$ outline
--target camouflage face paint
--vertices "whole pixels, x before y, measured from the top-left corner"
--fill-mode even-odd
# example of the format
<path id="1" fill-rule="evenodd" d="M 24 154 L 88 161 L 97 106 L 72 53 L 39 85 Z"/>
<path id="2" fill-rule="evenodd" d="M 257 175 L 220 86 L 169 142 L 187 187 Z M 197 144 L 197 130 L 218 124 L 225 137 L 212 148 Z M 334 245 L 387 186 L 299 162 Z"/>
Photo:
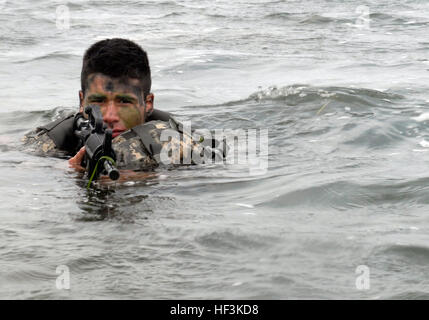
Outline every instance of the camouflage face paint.
<path id="1" fill-rule="evenodd" d="M 145 112 L 145 108 L 144 93 L 143 89 L 140 85 L 140 81 L 136 79 L 124 78 L 113 78 L 100 74 L 95 74 L 88 77 L 88 81 L 91 81 L 89 93 L 88 91 L 86 102 L 99 104 L 102 109 L 113 102 L 115 112 L 125 128 L 129 129 L 144 122 Z M 114 121 L 112 120 L 112 127 Z"/>
<path id="2" fill-rule="evenodd" d="M 89 89 L 91 85 L 94 80 L 96 75 L 95 74 L 91 74 L 93 75 L 88 76 L 86 83 L 86 87 L 84 93 L 85 95 L 86 93 Z"/>
<path id="3" fill-rule="evenodd" d="M 142 115 L 138 106 L 134 105 L 132 106 L 119 108 L 118 113 L 119 118 L 120 118 L 127 129 L 130 129 L 142 123 Z"/>
<path id="4" fill-rule="evenodd" d="M 138 101 L 138 105 L 134 105 L 129 107 L 121 108 L 118 112 L 118 114 L 125 126 L 129 129 L 133 127 L 142 123 L 145 116 L 145 105 L 143 97 L 143 91 L 141 87 L 135 86 L 131 86 L 132 92 L 137 97 Z"/>
<path id="5" fill-rule="evenodd" d="M 136 79 L 131 79 L 127 77 L 123 77 L 118 79 L 118 86 L 121 88 L 126 88 L 136 95 L 139 101 L 141 107 L 144 103 L 144 91 L 141 85 L 141 81 Z"/>
<path id="6" fill-rule="evenodd" d="M 138 101 L 140 106 L 144 106 L 145 105 L 144 100 L 144 94 L 142 88 L 137 86 L 133 86 L 132 89 L 134 94 L 138 97 Z"/>
<path id="7" fill-rule="evenodd" d="M 110 81 L 108 81 L 105 87 L 105 90 L 109 92 L 113 92 L 114 90 L 114 84 Z"/>

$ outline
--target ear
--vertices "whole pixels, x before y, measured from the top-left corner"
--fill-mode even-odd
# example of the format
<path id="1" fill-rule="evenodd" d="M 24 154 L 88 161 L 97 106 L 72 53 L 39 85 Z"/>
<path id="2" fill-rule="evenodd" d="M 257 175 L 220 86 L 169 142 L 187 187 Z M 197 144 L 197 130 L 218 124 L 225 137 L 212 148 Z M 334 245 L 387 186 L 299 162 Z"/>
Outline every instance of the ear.
<path id="1" fill-rule="evenodd" d="M 154 95 L 151 93 L 147 95 L 146 99 L 146 103 L 145 112 L 148 117 L 153 111 L 154 101 Z"/>
<path id="2" fill-rule="evenodd" d="M 84 96 L 83 92 L 80 89 L 79 94 L 79 103 L 80 107 L 79 108 L 79 112 L 83 112 Z"/>

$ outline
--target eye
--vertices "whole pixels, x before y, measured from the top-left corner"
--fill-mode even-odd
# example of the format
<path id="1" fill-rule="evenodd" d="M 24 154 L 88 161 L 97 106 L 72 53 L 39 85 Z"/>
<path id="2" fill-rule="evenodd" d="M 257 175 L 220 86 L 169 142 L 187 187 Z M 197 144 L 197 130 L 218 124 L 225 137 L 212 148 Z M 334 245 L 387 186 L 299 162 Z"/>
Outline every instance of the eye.
<path id="1" fill-rule="evenodd" d="M 119 101 L 121 103 L 127 104 L 132 103 L 132 100 L 127 98 L 120 98 Z"/>
<path id="2" fill-rule="evenodd" d="M 100 97 L 98 98 L 93 98 L 89 99 L 89 102 L 100 103 L 104 102 L 105 100 L 104 98 Z"/>

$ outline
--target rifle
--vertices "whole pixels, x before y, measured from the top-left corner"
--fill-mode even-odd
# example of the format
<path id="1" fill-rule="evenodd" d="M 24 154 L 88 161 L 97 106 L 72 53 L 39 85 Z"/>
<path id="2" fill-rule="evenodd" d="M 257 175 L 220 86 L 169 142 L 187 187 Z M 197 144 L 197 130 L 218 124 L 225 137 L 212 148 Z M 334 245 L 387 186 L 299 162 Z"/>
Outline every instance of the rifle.
<path id="1" fill-rule="evenodd" d="M 97 179 L 101 174 L 108 175 L 111 180 L 117 180 L 120 176 L 119 170 L 115 168 L 116 155 L 112 147 L 112 130 L 107 128 L 103 121 L 103 117 L 99 105 L 90 105 L 85 108 L 85 112 L 88 116 L 87 120 L 82 113 L 78 113 L 75 118 L 73 131 L 75 135 L 80 141 L 80 146 L 85 146 L 86 153 L 83 161 L 82 166 L 86 167 L 88 176 L 89 177 L 88 188 L 93 180 Z"/>

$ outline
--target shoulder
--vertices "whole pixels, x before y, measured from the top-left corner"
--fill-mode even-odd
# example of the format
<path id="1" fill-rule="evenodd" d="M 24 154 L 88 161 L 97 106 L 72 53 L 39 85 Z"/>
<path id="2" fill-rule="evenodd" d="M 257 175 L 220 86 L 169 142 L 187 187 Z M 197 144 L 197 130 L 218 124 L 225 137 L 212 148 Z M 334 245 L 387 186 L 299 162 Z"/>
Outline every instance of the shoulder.
<path id="1" fill-rule="evenodd" d="M 141 135 L 138 134 L 139 129 L 143 128 L 144 131 L 151 136 L 155 137 L 159 136 L 159 129 L 155 127 L 152 127 L 153 122 L 159 122 L 157 121 L 153 121 L 137 126 L 130 130 L 113 139 L 112 146 L 116 154 L 116 161 L 118 169 L 141 170 L 150 169 L 155 167 L 159 164 L 144 144 L 144 140 Z"/>
<path id="2" fill-rule="evenodd" d="M 53 140 L 49 136 L 45 130 L 38 128 L 33 130 L 28 133 L 21 139 L 23 146 L 24 151 L 32 152 L 38 155 L 50 156 L 55 157 L 66 157 L 65 153 L 57 148 Z"/>
<path id="3" fill-rule="evenodd" d="M 23 143 L 23 149 L 40 155 L 64 158 L 65 156 L 67 158 L 75 154 L 77 148 L 78 140 L 75 138 L 73 133 L 74 113 L 70 113 L 70 114 L 63 116 L 44 125 L 40 126 L 26 134 L 21 140 Z"/>
<path id="4" fill-rule="evenodd" d="M 135 170 L 152 168 L 165 163 L 161 160 L 161 154 L 164 148 L 166 151 L 168 148 L 167 144 L 172 143 L 172 136 L 176 146 L 181 144 L 181 133 L 174 129 L 169 122 L 154 120 L 137 126 L 115 138 L 112 145 L 117 157 L 117 164 L 118 168 L 130 169 Z M 180 159 L 181 155 L 183 149 L 179 147 L 179 153 L 173 154 Z"/>

